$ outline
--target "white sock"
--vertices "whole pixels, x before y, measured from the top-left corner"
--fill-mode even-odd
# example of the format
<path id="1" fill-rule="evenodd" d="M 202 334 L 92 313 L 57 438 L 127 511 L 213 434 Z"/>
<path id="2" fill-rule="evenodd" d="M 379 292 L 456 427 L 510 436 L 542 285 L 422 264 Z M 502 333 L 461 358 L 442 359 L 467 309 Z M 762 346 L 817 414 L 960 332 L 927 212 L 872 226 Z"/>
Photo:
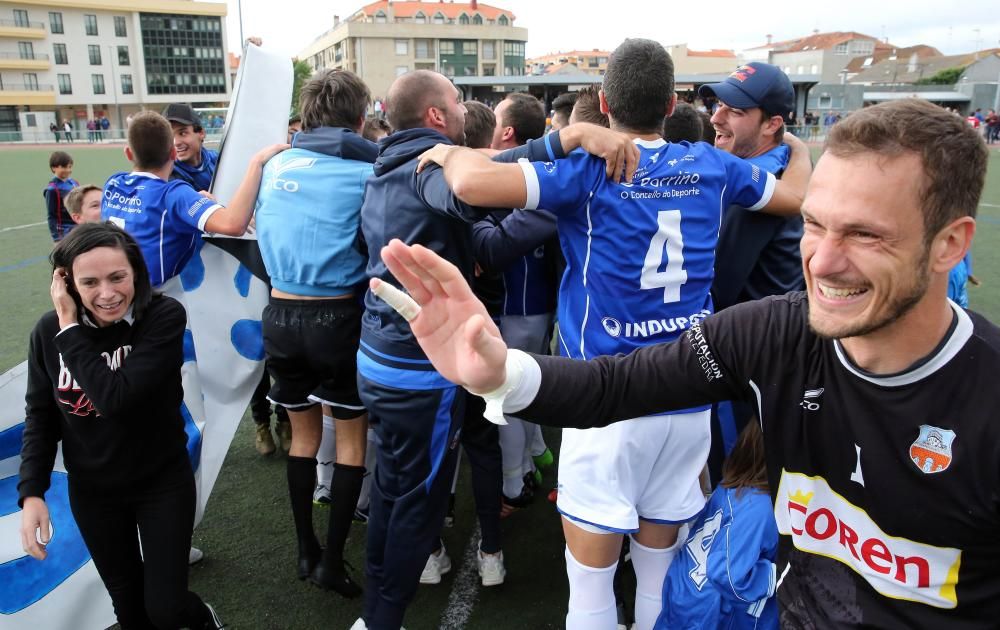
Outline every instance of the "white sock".
<path id="1" fill-rule="evenodd" d="M 532 423 L 532 429 L 530 441 L 530 451 L 532 456 L 538 456 L 543 454 L 548 448 L 545 442 L 540 425 Z"/>
<path id="2" fill-rule="evenodd" d="M 508 424 L 499 427 L 499 438 L 502 454 L 503 484 L 503 494 L 509 498 L 514 498 L 520 495 L 523 487 L 523 478 L 525 471 L 523 467 L 523 455 L 525 448 L 525 435 L 521 420 L 517 418 L 506 416 Z"/>
<path id="3" fill-rule="evenodd" d="M 637 581 L 634 612 L 635 620 L 635 630 L 651 630 L 662 608 L 662 592 L 664 580 L 668 569 L 676 553 L 685 544 L 688 529 L 685 525 L 679 530 L 677 542 L 671 548 L 659 549 L 644 547 L 631 536 L 630 555 Z"/>
<path id="4" fill-rule="evenodd" d="M 317 455 L 317 483 L 330 489 L 333 473 L 333 463 L 335 462 L 336 454 L 334 419 L 333 417 L 323 415 L 323 430 L 320 444 Z"/>
<path id="5" fill-rule="evenodd" d="M 577 561 L 567 547 L 565 551 L 566 565 L 570 592 L 566 625 L 566 630 L 615 630 L 617 626 L 616 604 L 613 589 L 613 585 L 617 562 L 607 568 L 596 568 L 583 565 Z"/>
<path id="6" fill-rule="evenodd" d="M 370 496 L 371 485 L 374 479 L 377 458 L 376 453 L 375 434 L 374 429 L 368 427 L 367 434 L 367 441 L 365 459 L 365 473 L 363 479 L 361 491 L 357 505 L 357 508 L 364 510 L 368 509 Z"/>

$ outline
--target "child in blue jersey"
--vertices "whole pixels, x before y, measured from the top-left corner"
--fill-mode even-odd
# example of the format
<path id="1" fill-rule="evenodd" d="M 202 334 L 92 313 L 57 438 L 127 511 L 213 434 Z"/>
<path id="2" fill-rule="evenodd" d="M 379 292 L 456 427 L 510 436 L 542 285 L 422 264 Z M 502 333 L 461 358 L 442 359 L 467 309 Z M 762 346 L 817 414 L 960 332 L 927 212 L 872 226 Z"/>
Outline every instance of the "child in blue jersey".
<path id="1" fill-rule="evenodd" d="M 43 196 L 45 200 L 47 213 L 47 220 L 53 242 L 59 242 L 76 224 L 71 217 L 69 210 L 66 206 L 65 199 L 72 190 L 80 184 L 71 178 L 74 163 L 72 158 L 68 153 L 61 151 L 55 151 L 50 155 L 49 166 L 53 176 L 44 189 Z"/>
<path id="2" fill-rule="evenodd" d="M 173 143 L 178 155 L 170 179 L 180 179 L 187 182 L 197 191 L 209 190 L 218 163 L 218 153 L 204 148 L 205 132 L 197 113 L 188 104 L 172 103 L 165 108 L 163 115 L 170 123 L 173 134 Z"/>
<path id="3" fill-rule="evenodd" d="M 149 269 L 152 286 L 160 287 L 178 275 L 193 254 L 202 231 L 239 237 L 245 232 L 251 217 L 264 163 L 288 145 L 273 145 L 262 150 L 251 158 L 246 177 L 228 206 L 224 207 L 206 194 L 200 194 L 186 182 L 178 180 L 168 181 L 177 156 L 170 124 L 159 114 L 147 111 L 136 114 L 128 131 L 128 144 L 124 152 L 134 167 L 132 171 L 114 174 L 105 183 L 101 216 L 129 232 L 138 242 Z"/>
<path id="4" fill-rule="evenodd" d="M 663 607 L 654 627 L 658 630 L 697 630 L 713 628 L 770 630 L 779 628 L 775 597 L 778 534 L 768 488 L 763 436 L 759 424 L 752 422 L 746 426 L 723 466 L 722 480 L 704 508 L 690 524 L 687 540 L 670 567 L 663 585 Z"/>

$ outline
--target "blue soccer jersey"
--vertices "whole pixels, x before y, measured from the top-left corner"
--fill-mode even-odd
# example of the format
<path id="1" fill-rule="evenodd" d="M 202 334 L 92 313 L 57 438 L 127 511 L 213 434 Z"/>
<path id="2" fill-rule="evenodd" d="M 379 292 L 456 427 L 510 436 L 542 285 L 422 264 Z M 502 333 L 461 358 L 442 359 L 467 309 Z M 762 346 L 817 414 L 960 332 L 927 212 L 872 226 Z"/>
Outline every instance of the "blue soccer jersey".
<path id="1" fill-rule="evenodd" d="M 521 162 L 528 190 L 527 208 L 543 207 L 557 216 L 559 235 L 567 265 L 561 284 L 558 311 L 561 354 L 579 359 L 630 352 L 638 347 L 670 341 L 712 312 L 710 289 L 722 212 L 732 203 L 754 211 L 769 203 L 775 184 L 774 176 L 749 163 L 700 142 L 695 144 L 637 140 L 641 152 L 639 166 L 631 183 L 622 184 L 605 177 L 605 160 L 578 151 L 557 162 Z"/>
<path id="2" fill-rule="evenodd" d="M 218 203 L 201 195 L 185 182 L 177 180 L 167 182 L 148 172 L 116 173 L 105 183 L 101 217 L 121 227 L 135 238 L 139 245 L 148 268 L 152 285 L 158 287 L 180 272 L 193 254 L 198 239 L 212 213 L 221 207 Z"/>

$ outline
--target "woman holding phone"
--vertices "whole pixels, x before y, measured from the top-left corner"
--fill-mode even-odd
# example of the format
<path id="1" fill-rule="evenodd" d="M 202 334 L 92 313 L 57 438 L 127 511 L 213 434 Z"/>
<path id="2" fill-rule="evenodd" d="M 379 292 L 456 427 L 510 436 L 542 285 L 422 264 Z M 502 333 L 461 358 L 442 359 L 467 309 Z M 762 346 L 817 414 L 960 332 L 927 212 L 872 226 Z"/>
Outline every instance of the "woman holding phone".
<path id="1" fill-rule="evenodd" d="M 45 500 L 58 443 L 62 441 L 72 514 L 111 598 L 121 628 L 222 628 L 215 611 L 188 589 L 188 556 L 194 520 L 196 493 L 181 410 L 182 397 L 181 370 L 186 313 L 181 305 L 169 297 L 154 294 L 138 244 L 121 229 L 108 223 L 83 224 L 55 246 L 50 257 L 53 267 L 50 292 L 55 310 L 44 314 L 31 334 L 25 423 L 18 490 L 22 513 L 21 540 L 26 554 L 43 561 L 52 532 Z"/>

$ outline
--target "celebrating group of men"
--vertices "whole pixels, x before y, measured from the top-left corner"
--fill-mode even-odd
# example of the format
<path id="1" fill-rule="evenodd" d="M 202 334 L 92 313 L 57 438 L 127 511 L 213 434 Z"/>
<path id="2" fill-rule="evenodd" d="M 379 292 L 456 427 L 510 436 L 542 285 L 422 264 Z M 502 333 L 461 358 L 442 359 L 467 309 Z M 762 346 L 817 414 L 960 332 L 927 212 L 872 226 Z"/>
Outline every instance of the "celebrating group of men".
<path id="1" fill-rule="evenodd" d="M 640 630 L 662 626 L 663 580 L 676 553 L 697 553 L 680 528 L 706 504 L 699 477 L 710 455 L 746 422 L 760 422 L 767 450 L 767 473 L 780 539 L 779 558 L 764 567 L 784 627 L 971 627 L 992 624 L 1000 606 L 996 443 L 988 375 L 1000 367 L 998 332 L 989 322 L 946 301 L 947 273 L 970 249 L 988 153 L 981 139 L 959 119 L 925 101 L 904 101 L 862 110 L 835 126 L 813 174 L 807 147 L 783 130 L 795 97 L 786 75 L 769 64 L 748 64 L 700 93 L 721 103 L 712 118 L 717 145 L 665 142 L 660 132 L 675 103 L 672 61 L 656 42 L 630 38 L 611 55 L 597 105 L 611 129 L 579 122 L 543 137 L 533 96 L 510 95 L 497 106 L 491 156 L 466 146 L 466 104 L 444 75 L 418 70 L 397 78 L 384 103 L 392 134 L 375 145 L 359 138 L 368 88 L 350 73 L 323 72 L 314 78 L 294 148 L 313 162 L 283 169 L 329 224 L 289 220 L 302 209 L 270 188 L 257 199 L 262 254 L 272 281 L 272 302 L 265 314 L 265 345 L 275 381 L 270 397 L 289 409 L 293 427 L 289 488 L 299 544 L 299 577 L 351 597 L 362 591 L 345 571 L 341 554 L 364 471 L 364 430 L 353 431 L 359 449 L 338 451 L 333 503 L 343 502 L 321 553 L 308 509 L 318 446 L 318 402 L 332 407 L 339 422 L 369 421 L 377 436 L 377 470 L 370 500 L 364 610 L 354 629 L 399 629 L 423 573 L 443 553 L 437 538 L 446 513 L 469 392 L 485 397 L 487 418 L 508 425 L 501 484 L 506 503 L 516 505 L 528 482 L 532 428 L 516 418 L 564 428 L 557 505 L 562 516 L 570 593 L 565 626 L 574 630 L 605 630 L 618 625 L 613 581 L 625 533 L 636 577 L 635 626 Z M 190 254 L 190 236 L 198 231 L 242 234 L 251 215 L 251 190 L 289 158 L 273 148 L 257 156 L 229 209 L 186 189 L 171 196 L 187 216 L 172 238 L 160 227 L 160 256 L 149 265 L 156 284 L 167 283 Z M 554 284 L 541 283 L 541 306 L 528 308 L 534 251 L 557 234 L 566 263 L 557 297 L 559 358 L 546 357 Z M 170 166 L 136 143 L 163 128 L 141 119 L 150 129 L 129 134 L 130 156 L 155 169 L 113 179 L 106 190 L 126 200 L 150 177 L 169 178 Z M 524 264 L 522 289 L 506 285 L 506 299 L 522 305 L 491 314 L 468 287 L 480 274 L 511 267 Z M 484 585 L 503 582 L 502 552 L 485 528 L 477 562 Z M 174 142 L 174 170 L 200 190 L 212 156 L 189 159 L 183 139 Z M 106 202 L 105 216 L 133 231 L 136 212 Z M 758 601 L 746 601 L 737 612 L 755 621 Z M 362 309 L 356 305 L 364 278 L 372 279 Z"/>

